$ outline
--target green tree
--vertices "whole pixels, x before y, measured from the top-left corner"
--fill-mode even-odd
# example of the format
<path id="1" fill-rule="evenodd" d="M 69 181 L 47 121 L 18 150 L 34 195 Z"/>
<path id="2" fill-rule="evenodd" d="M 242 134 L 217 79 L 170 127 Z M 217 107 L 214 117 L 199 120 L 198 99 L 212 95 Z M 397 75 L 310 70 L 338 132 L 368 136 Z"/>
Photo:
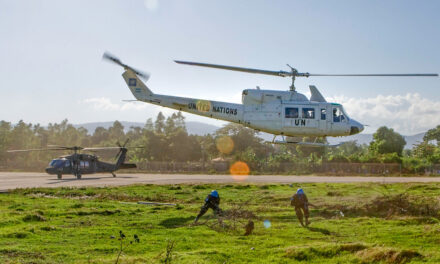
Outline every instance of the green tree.
<path id="1" fill-rule="evenodd" d="M 378 129 L 373 135 L 373 140 L 370 144 L 370 150 L 374 153 L 381 154 L 392 153 L 396 153 L 401 156 L 404 147 L 406 143 L 405 139 L 400 134 L 396 132 L 391 128 L 384 126 Z"/>
<path id="2" fill-rule="evenodd" d="M 426 142 L 433 140 L 436 140 L 437 142 L 437 144 L 440 148 L 440 125 L 436 126 L 438 127 L 428 130 L 427 132 L 424 136 L 423 140 Z"/>
<path id="3" fill-rule="evenodd" d="M 12 135 L 11 132 L 12 128 L 11 123 L 3 121 L 0 121 L 0 166 L 6 166 L 6 164 L 8 159 L 8 155 L 6 152 L 8 149 L 10 145 Z"/>
<path id="4" fill-rule="evenodd" d="M 115 121 L 113 124 L 113 126 L 108 129 L 110 137 L 110 140 L 115 141 L 123 142 L 125 138 L 124 127 L 119 121 Z"/>
<path id="5" fill-rule="evenodd" d="M 165 123 L 164 124 L 165 118 L 165 116 L 161 113 L 163 112 L 159 112 L 156 118 L 155 124 L 154 128 L 156 133 L 160 134 L 164 133 Z"/>

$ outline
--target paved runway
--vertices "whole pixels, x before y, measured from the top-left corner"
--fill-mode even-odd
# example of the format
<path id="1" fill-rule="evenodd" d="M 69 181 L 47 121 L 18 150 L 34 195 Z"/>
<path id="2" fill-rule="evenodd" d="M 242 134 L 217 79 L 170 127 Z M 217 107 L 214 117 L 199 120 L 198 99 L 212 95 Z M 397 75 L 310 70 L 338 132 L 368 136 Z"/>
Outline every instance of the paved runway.
<path id="1" fill-rule="evenodd" d="M 78 180 L 71 175 L 63 175 L 63 179 L 58 180 L 55 175 L 50 175 L 43 173 L 32 173 L 0 172 L 0 191 L 5 191 L 9 189 L 39 187 L 67 187 L 90 186 L 113 186 L 135 184 L 169 184 L 192 183 L 234 183 L 238 182 L 251 183 L 282 183 L 303 182 L 316 183 L 320 182 L 343 183 L 369 182 L 386 183 L 411 182 L 418 182 L 422 183 L 431 182 L 440 182 L 440 177 L 371 177 L 349 176 L 340 177 L 328 176 L 293 176 L 271 175 L 247 176 L 215 175 L 193 174 L 118 174 L 116 178 L 108 174 L 99 174 L 83 175 L 82 179 Z"/>

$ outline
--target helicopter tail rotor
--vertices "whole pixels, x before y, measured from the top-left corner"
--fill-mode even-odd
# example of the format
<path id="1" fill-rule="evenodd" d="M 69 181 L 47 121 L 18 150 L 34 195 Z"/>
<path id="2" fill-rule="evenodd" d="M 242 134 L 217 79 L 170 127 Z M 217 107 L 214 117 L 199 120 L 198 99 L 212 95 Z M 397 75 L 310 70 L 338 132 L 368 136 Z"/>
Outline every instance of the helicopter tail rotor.
<path id="1" fill-rule="evenodd" d="M 109 53 L 105 52 L 103 55 L 103 59 L 114 63 L 124 68 L 125 72 L 122 75 L 125 81 L 132 93 L 136 97 L 137 101 L 152 100 L 153 93 L 145 84 L 141 79 L 147 82 L 151 74 L 140 71 L 129 66 L 121 62 L 120 59 Z"/>
<path id="2" fill-rule="evenodd" d="M 150 77 L 150 74 L 146 72 L 141 71 L 134 68 L 123 63 L 122 63 L 120 59 L 113 55 L 108 52 L 105 52 L 103 55 L 103 59 L 114 63 L 122 67 L 126 70 L 130 70 L 145 81 L 148 81 Z"/>

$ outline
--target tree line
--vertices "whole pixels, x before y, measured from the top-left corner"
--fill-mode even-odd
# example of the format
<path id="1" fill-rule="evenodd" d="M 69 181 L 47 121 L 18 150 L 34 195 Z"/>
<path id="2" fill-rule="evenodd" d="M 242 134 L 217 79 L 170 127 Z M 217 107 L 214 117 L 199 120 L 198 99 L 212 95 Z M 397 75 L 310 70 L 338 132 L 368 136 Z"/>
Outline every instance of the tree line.
<path id="1" fill-rule="evenodd" d="M 385 126 L 381 127 L 374 133 L 372 143 L 360 145 L 353 141 L 347 142 L 337 147 L 311 147 L 299 145 L 278 145 L 266 144 L 257 131 L 235 124 L 230 123 L 217 130 L 212 134 L 201 136 L 188 134 L 185 124 L 185 119 L 181 112 L 174 113 L 170 116 L 166 117 L 160 112 L 155 119 L 148 119 L 143 127 L 130 127 L 127 132 L 119 121 L 115 121 L 110 128 L 98 127 L 91 133 L 82 127 L 76 128 L 65 119 L 60 123 L 50 124 L 46 127 L 21 121 L 14 125 L 5 121 L 0 121 L 0 167 L 7 169 L 23 169 L 38 170 L 45 167 L 51 159 L 68 152 L 58 153 L 42 151 L 37 151 L 26 153 L 6 153 L 10 149 L 43 149 L 50 145 L 95 147 L 100 146 L 115 146 L 117 142 L 125 142 L 126 139 L 130 139 L 128 146 L 141 146 L 142 148 L 131 149 L 128 153 L 130 162 L 160 161 L 165 162 L 189 162 L 218 160 L 235 161 L 245 161 L 253 171 L 260 171 L 263 166 L 275 167 L 283 163 L 303 163 L 318 164 L 331 162 L 346 163 L 399 163 L 410 171 L 424 168 L 440 162 L 440 125 L 428 131 L 425 135 L 423 140 L 410 150 L 404 150 L 405 142 L 403 137 L 392 129 Z M 110 157 L 108 153 L 97 153 L 105 158 Z M 315 140 L 310 138 L 304 138 L 304 141 Z"/>

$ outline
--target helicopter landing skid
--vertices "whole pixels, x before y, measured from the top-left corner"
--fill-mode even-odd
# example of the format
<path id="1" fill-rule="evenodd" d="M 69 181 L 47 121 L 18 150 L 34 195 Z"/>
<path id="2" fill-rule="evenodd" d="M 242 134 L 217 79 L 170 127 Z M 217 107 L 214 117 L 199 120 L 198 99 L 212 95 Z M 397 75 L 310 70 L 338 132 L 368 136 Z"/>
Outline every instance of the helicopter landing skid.
<path id="1" fill-rule="evenodd" d="M 271 142 L 268 141 L 264 143 L 272 144 L 276 144 L 285 145 L 292 144 L 305 146 L 314 147 L 336 147 L 341 145 L 344 143 L 333 144 L 333 145 L 321 143 L 316 142 L 316 140 L 315 138 L 315 142 L 308 142 L 290 141 L 286 140 L 284 136 L 282 134 L 282 140 L 275 140 L 277 136 L 276 134 Z"/>

